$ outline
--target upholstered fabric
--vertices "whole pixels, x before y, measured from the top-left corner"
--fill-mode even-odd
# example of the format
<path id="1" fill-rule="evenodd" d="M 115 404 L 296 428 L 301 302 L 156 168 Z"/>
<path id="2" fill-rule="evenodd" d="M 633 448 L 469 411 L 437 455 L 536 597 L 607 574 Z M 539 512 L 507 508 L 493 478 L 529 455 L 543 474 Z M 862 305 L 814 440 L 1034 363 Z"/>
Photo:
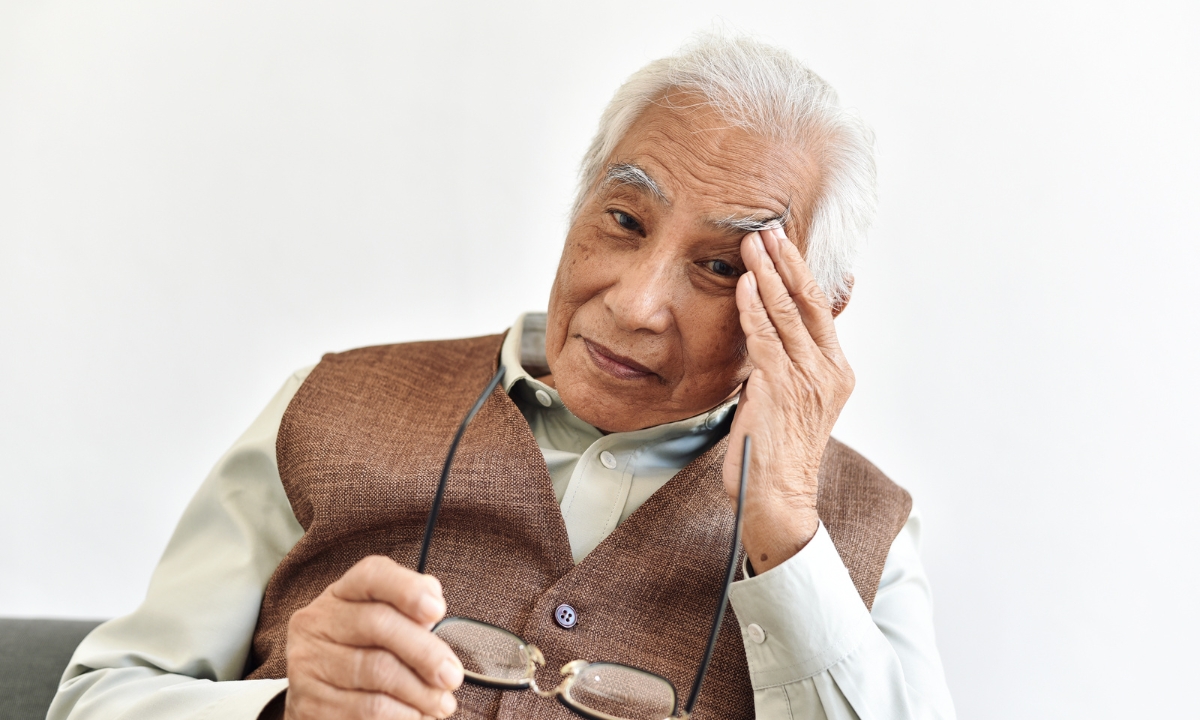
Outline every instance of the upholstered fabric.
<path id="1" fill-rule="evenodd" d="M 101 621 L 0 618 L 0 720 L 43 720 L 58 688 L 60 679 L 74 651 L 82 640 Z"/>

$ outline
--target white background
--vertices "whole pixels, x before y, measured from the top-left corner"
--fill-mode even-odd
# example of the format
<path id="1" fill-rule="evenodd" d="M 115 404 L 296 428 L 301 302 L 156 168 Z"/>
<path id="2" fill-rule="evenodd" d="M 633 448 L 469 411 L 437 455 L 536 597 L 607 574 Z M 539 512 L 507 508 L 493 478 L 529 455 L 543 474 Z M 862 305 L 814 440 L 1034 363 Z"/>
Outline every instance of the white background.
<path id="1" fill-rule="evenodd" d="M 624 77 L 717 19 L 791 49 L 834 85 L 878 132 L 881 210 L 850 307 L 838 324 L 859 383 L 836 432 L 911 490 L 926 519 L 925 557 L 934 588 L 938 633 L 952 692 L 963 718 L 1195 716 L 1200 479 L 1196 461 L 1200 151 L 1200 4 L 1193 2 L 634 2 L 568 3 L 44 2 L 0 2 L 0 615 L 108 617 L 133 610 L 181 509 L 211 466 L 289 374 L 327 351 L 377 343 L 496 332 L 523 310 L 545 307 L 580 158 L 604 104 Z"/>

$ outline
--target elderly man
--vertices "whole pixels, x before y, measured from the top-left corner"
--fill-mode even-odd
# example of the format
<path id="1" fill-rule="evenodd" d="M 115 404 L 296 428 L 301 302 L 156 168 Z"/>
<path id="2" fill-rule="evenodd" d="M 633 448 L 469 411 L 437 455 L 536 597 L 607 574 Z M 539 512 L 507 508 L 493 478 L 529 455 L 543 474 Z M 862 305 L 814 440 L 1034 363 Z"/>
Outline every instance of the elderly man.
<path id="1" fill-rule="evenodd" d="M 919 528 L 906 493 L 829 434 L 855 382 L 833 327 L 851 292 L 850 262 L 872 215 L 874 172 L 869 131 L 838 106 L 832 89 L 784 52 L 747 40 L 704 39 L 635 73 L 615 94 L 582 166 L 581 185 L 546 314 L 525 314 L 502 336 L 367 348 L 333 355 L 295 374 L 215 469 L 186 511 L 138 611 L 99 627 L 76 651 L 49 717 L 256 718 L 571 717 L 664 718 L 676 708 L 644 700 L 651 687 L 691 692 L 711 628 L 716 644 L 693 711 L 696 718 L 952 717 L 953 713 L 933 638 L 928 589 L 916 551 Z M 460 440 L 423 574 L 416 571 L 427 516 L 457 426 L 493 374 L 503 387 L 481 397 L 478 416 Z M 751 438 L 743 511 L 742 560 L 724 621 L 713 624 L 729 560 L 746 435 Z M 577 660 L 620 665 L 567 665 L 576 693 L 551 701 L 559 667 Z M 478 622 L 437 623 L 448 613 Z"/>

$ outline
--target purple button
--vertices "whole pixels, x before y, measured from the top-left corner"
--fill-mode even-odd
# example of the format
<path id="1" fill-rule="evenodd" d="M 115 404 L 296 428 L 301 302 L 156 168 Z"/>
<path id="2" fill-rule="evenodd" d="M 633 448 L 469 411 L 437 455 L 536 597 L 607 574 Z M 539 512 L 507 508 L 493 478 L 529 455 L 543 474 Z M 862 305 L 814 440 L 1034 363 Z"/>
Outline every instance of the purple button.
<path id="1" fill-rule="evenodd" d="M 563 629 L 569 629 L 575 626 L 578 620 L 578 615 L 574 608 L 568 604 L 561 604 L 556 609 L 554 613 L 555 620 Z"/>

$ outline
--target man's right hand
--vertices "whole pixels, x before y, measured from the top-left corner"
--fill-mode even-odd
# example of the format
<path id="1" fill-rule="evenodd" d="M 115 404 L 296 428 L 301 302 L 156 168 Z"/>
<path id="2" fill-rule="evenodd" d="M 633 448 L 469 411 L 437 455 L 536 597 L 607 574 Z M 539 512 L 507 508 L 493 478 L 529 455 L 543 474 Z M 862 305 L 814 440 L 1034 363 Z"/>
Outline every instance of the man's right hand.
<path id="1" fill-rule="evenodd" d="M 313 720 L 329 718 L 406 720 L 429 717 L 445 718 L 454 712 L 457 703 L 451 693 L 463 682 L 462 665 L 449 647 L 430 631 L 447 610 L 440 584 L 434 577 L 417 573 L 383 556 L 370 556 L 358 562 L 309 605 L 293 614 L 289 623 L 286 655 L 289 681 L 285 709 L 286 720 Z"/>

